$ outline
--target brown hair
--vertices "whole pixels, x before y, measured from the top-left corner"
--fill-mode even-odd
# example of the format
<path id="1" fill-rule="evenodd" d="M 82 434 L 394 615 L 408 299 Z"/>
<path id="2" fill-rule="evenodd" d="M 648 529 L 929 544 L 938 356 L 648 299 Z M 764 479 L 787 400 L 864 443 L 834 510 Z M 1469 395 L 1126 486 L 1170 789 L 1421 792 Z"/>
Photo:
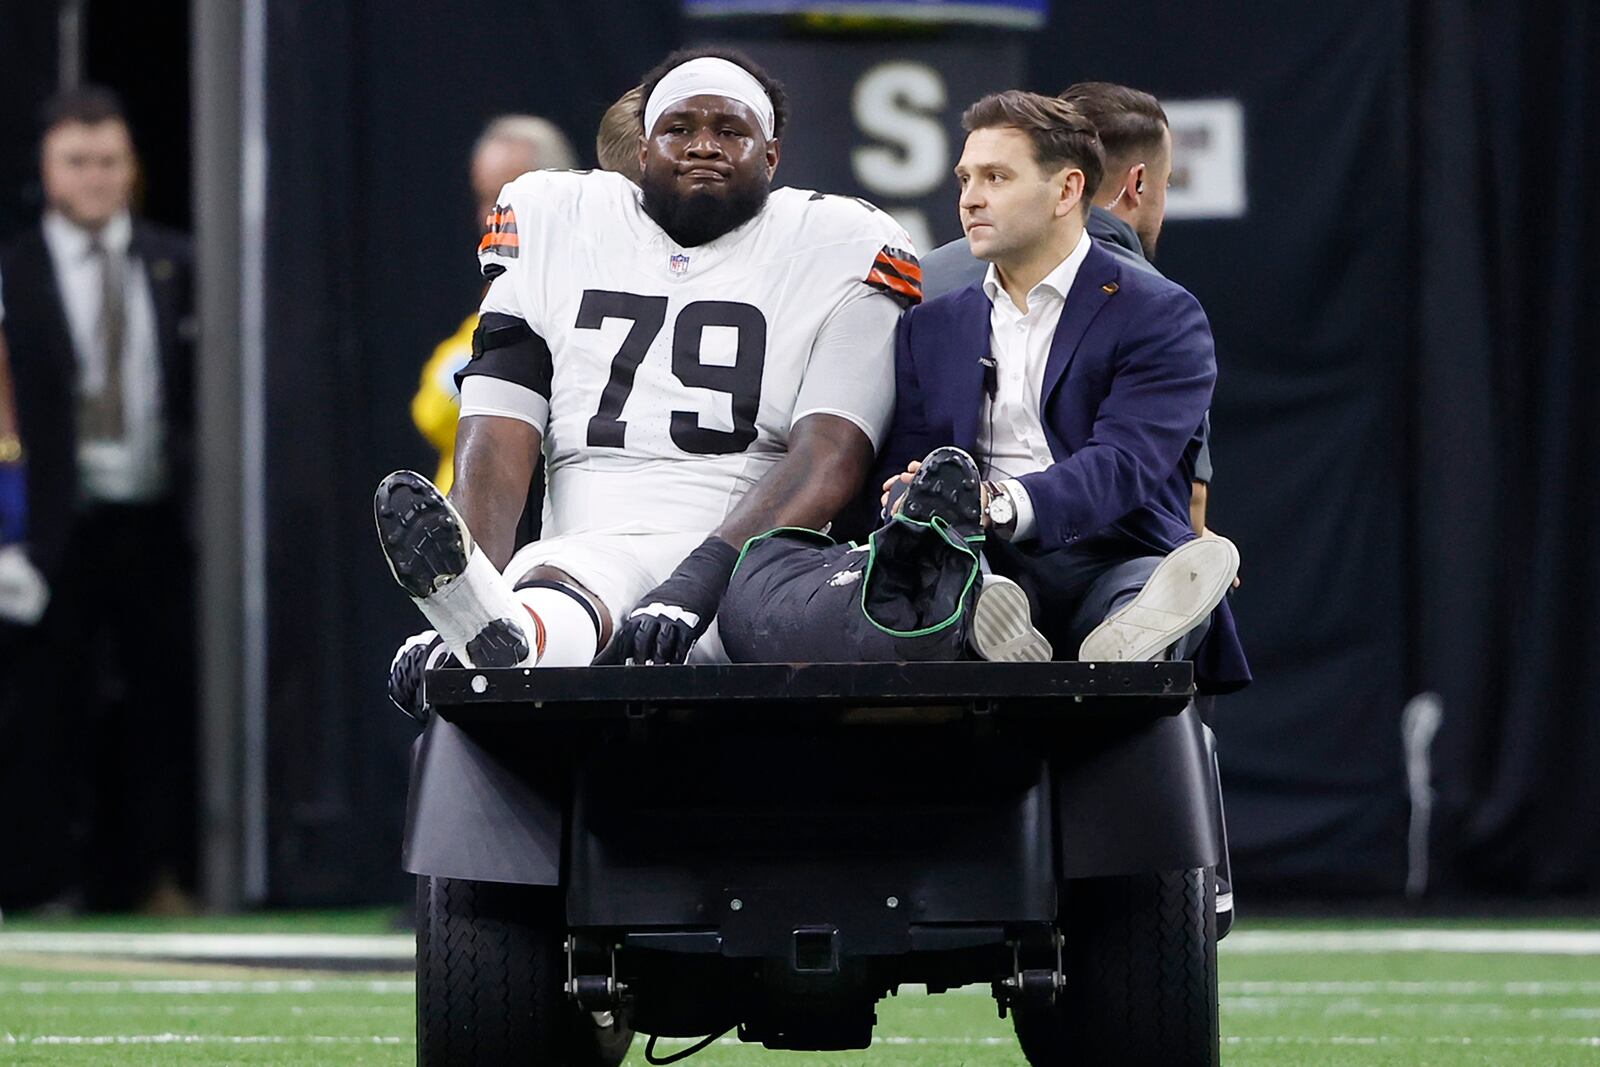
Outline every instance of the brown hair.
<path id="1" fill-rule="evenodd" d="M 641 124 L 642 86 L 635 86 L 608 108 L 601 120 L 596 141 L 597 158 L 601 169 L 621 174 L 637 184 L 640 179 L 639 152 L 639 133 Z"/>
<path id="2" fill-rule="evenodd" d="M 1035 159 L 1042 169 L 1052 172 L 1066 165 L 1078 168 L 1085 176 L 1082 207 L 1085 218 L 1105 170 L 1104 151 L 1095 127 L 1077 107 L 1061 99 L 1019 90 L 1009 90 L 984 97 L 969 107 L 962 117 L 963 128 L 969 132 L 993 128 L 1014 128 L 1028 136 L 1033 145 Z"/>
<path id="3" fill-rule="evenodd" d="M 72 123 L 94 126 L 109 121 L 127 122 L 119 97 L 112 90 L 99 86 L 87 85 L 66 91 L 50 99 L 41 111 L 41 132 L 47 134 L 60 126 Z"/>
<path id="4" fill-rule="evenodd" d="M 1098 130 L 1108 167 L 1121 170 L 1159 151 L 1169 123 L 1163 108 L 1152 94 L 1133 88 L 1108 82 L 1080 82 L 1069 87 L 1060 94 L 1061 99 L 1076 106 Z"/>

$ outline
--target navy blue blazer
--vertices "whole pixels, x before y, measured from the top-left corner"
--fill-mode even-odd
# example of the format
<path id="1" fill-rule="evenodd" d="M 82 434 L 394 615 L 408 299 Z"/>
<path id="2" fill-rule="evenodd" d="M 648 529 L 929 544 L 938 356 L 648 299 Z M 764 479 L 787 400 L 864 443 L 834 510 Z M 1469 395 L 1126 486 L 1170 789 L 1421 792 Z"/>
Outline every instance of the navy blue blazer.
<path id="1" fill-rule="evenodd" d="M 1021 477 L 1034 507 L 1039 545 L 1067 547 L 1096 534 L 1127 539 L 1132 553 L 1165 554 L 1195 536 L 1189 517 L 1193 455 L 1187 448 L 1210 405 L 1216 373 L 1213 339 L 1202 307 L 1185 289 L 1155 273 L 1133 269 L 1095 242 L 1070 289 L 1049 351 L 1041 395 L 1041 421 L 1055 461 L 1048 469 Z M 896 339 L 897 395 L 893 425 L 880 452 L 880 483 L 938 446 L 952 444 L 977 454 L 984 389 L 982 358 L 990 354 L 990 301 L 980 285 L 972 285 L 911 309 L 900 320 Z M 1209 692 L 1227 691 L 1246 684 L 1251 676 L 1226 602 L 1214 613 L 1212 629 L 1196 656 L 1197 677 Z"/>

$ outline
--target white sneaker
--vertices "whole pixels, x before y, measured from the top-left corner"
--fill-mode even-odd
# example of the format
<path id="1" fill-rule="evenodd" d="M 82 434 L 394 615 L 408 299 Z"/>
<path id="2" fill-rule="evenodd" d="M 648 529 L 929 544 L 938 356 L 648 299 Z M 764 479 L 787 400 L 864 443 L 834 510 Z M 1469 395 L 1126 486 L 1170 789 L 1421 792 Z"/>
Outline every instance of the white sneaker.
<path id="1" fill-rule="evenodd" d="M 1239 569 L 1239 552 L 1230 540 L 1210 534 L 1187 542 L 1171 552 L 1156 568 L 1147 582 L 1130 603 L 1104 620 L 1080 645 L 1079 661 L 1151 661 L 1159 659 L 1170 646 L 1205 620 L 1224 598 Z"/>
<path id="2" fill-rule="evenodd" d="M 977 654 L 985 660 L 1003 662 L 1045 662 L 1052 658 L 1053 650 L 1051 644 L 1032 624 L 1030 607 L 1025 591 L 1013 581 L 996 574 L 985 574 L 973 611 L 973 622 L 970 641 Z"/>

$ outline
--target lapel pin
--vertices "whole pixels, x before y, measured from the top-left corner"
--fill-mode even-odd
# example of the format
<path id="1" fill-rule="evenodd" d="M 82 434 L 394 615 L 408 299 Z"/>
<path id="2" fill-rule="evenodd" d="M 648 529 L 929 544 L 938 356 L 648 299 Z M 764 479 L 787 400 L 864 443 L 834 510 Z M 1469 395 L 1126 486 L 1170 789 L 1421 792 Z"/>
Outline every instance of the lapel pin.
<path id="1" fill-rule="evenodd" d="M 1114 282 L 1102 285 L 1102 290 L 1109 295 L 1116 293 L 1119 289 L 1119 285 Z"/>

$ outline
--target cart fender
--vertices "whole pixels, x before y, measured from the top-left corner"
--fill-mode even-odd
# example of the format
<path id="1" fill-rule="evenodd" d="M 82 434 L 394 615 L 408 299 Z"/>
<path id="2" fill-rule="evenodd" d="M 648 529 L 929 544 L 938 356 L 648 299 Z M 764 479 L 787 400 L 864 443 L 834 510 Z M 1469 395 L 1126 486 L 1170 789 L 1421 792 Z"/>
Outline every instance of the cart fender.
<path id="1" fill-rule="evenodd" d="M 473 734 L 434 715 L 413 749 L 402 864 L 406 871 L 418 875 L 534 885 L 558 885 L 563 842 L 563 809 L 568 773 L 551 753 L 532 750 L 515 736 L 494 736 L 492 746 L 497 756 Z"/>
<path id="2" fill-rule="evenodd" d="M 1215 866 L 1222 856 L 1222 821 L 1213 760 L 1208 751 L 1201 720 L 1192 702 L 1177 716 L 1086 723 L 1083 733 L 1060 745 L 1051 756 L 1056 786 L 1061 877 L 1069 879 Z"/>

